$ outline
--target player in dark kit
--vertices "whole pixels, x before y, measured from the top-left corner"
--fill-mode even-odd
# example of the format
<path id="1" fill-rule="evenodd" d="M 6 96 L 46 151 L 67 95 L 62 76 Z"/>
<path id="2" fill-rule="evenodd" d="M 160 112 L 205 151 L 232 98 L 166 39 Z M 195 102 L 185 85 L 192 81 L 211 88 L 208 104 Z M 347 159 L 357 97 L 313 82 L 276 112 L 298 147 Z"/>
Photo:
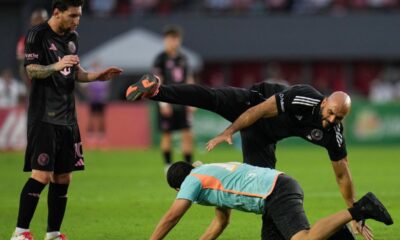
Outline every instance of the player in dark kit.
<path id="1" fill-rule="evenodd" d="M 127 100 L 135 100 L 145 97 L 153 100 L 198 107 L 217 113 L 229 121 L 234 122 L 246 111 L 255 112 L 252 107 L 267 103 L 271 106 L 275 106 L 267 116 L 250 122 L 246 121 L 246 128 L 239 128 L 242 141 L 243 161 L 254 166 L 274 168 L 276 163 L 275 150 L 276 143 L 281 139 L 293 136 L 300 137 L 314 144 L 319 145 L 327 149 L 340 191 L 348 207 L 352 207 L 355 200 L 355 193 L 351 175 L 348 165 L 345 141 L 343 134 L 343 127 L 341 121 L 350 110 L 350 99 L 346 93 L 336 92 L 327 98 L 309 85 L 296 85 L 288 88 L 282 85 L 264 82 L 253 85 L 250 89 L 235 88 L 231 87 L 213 89 L 198 85 L 158 86 L 159 82 L 155 76 L 145 75 L 142 80 L 127 89 Z M 210 150 L 217 144 L 223 141 L 232 142 L 230 136 L 224 134 L 209 142 L 208 149 Z M 372 233 L 368 226 L 361 227 L 361 224 L 353 223 L 353 229 L 361 232 L 367 240 Z M 155 83 L 146 89 L 141 82 L 145 80 Z M 247 114 L 240 118 L 247 120 Z M 346 234 L 352 239 L 351 234 Z M 343 231 L 348 232 L 345 228 Z"/>
<path id="2" fill-rule="evenodd" d="M 172 161 L 172 139 L 171 132 L 176 131 L 182 131 L 182 149 L 184 157 L 184 160 L 190 163 L 192 160 L 192 151 L 193 139 L 191 129 L 191 121 L 190 121 L 192 109 L 186 106 L 173 104 L 169 104 L 161 101 L 158 105 L 158 114 L 159 128 L 161 132 L 161 149 L 163 153 L 164 161 L 166 165 L 166 169 L 169 167 Z M 165 50 L 156 57 L 153 67 L 153 72 L 160 77 L 164 85 L 174 85 L 193 82 L 193 78 L 190 72 L 186 56 L 180 51 L 180 47 L 182 40 L 182 33 L 181 29 L 175 26 L 170 26 L 165 29 L 164 34 L 164 40 Z"/>
<path id="3" fill-rule="evenodd" d="M 78 48 L 79 50 L 78 36 L 75 30 L 79 24 L 82 13 L 83 0 L 52 0 L 52 15 L 49 21 L 34 27 L 27 33 L 25 52 L 25 64 L 27 73 L 32 82 L 30 96 L 30 102 L 28 112 L 28 145 L 26 150 L 24 171 L 32 171 L 31 176 L 21 191 L 17 227 L 11 239 L 16 240 L 33 239 L 32 235 L 29 230 L 29 226 L 37 205 L 40 194 L 46 185 L 49 184 L 48 199 L 48 218 L 46 240 L 55 239 L 66 239 L 65 235 L 60 233 L 60 229 L 66 207 L 68 186 L 71 180 L 71 171 L 85 169 L 79 130 L 77 123 L 74 96 L 75 81 L 86 82 L 97 80 L 109 80 L 119 75 L 122 69 L 111 67 L 101 72 L 87 72 L 79 65 Z"/>

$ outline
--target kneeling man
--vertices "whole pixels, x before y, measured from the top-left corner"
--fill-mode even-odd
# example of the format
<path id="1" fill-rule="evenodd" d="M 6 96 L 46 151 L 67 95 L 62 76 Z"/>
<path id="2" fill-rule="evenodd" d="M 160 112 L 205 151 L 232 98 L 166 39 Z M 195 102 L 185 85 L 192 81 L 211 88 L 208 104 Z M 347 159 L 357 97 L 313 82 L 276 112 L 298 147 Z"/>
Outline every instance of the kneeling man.
<path id="1" fill-rule="evenodd" d="M 209 227 L 200 239 L 216 239 L 223 231 L 229 223 L 231 209 L 262 214 L 261 239 L 280 239 L 291 240 L 314 239 L 327 239 L 347 223 L 352 220 L 361 221 L 372 219 L 389 225 L 393 224 L 392 218 L 381 202 L 371 192 L 365 195 L 350 208 L 342 210 L 319 220 L 311 228 L 303 208 L 303 191 L 297 181 L 285 174 L 274 169 L 263 168 L 235 162 L 207 164 L 195 168 L 186 162 L 176 162 L 169 169 L 167 173 L 167 181 L 170 186 L 178 191 L 177 197 L 168 211 L 158 224 L 151 237 L 152 240 L 163 239 L 178 222 L 189 208 L 193 202 L 203 205 L 216 207 L 216 215 Z"/>

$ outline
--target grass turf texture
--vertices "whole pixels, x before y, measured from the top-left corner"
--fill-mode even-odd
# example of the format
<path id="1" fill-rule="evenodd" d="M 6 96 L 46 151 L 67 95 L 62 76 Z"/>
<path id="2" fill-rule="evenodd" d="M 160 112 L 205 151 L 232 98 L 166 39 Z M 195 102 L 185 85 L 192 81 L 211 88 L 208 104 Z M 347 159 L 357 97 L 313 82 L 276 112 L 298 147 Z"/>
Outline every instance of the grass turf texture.
<path id="1" fill-rule="evenodd" d="M 168 187 L 164 176 L 161 155 L 157 149 L 138 151 L 85 151 L 86 171 L 73 173 L 73 182 L 70 187 L 67 210 L 62 229 L 72 240 L 91 239 L 148 239 L 154 228 L 174 199 L 176 193 Z M 395 224 L 389 227 L 372 221 L 366 221 L 374 230 L 375 239 L 381 240 L 400 239 L 400 179 L 399 175 L 400 163 L 400 147 L 370 147 L 349 147 L 349 160 L 357 192 L 359 197 L 369 191 L 374 192 L 388 208 L 394 219 Z M 337 187 L 330 162 L 324 150 L 316 147 L 288 147 L 283 145 L 278 147 L 278 161 L 277 168 L 296 178 L 304 189 L 305 195 L 305 209 L 311 223 L 318 219 L 345 207 Z M 29 175 L 22 172 L 23 153 L 0 153 L 0 239 L 8 239 L 15 227 L 20 191 Z M 199 237 L 214 217 L 214 208 L 194 205 L 166 239 L 195 239 Z M 233 211 L 231 223 L 219 239 L 260 239 L 261 216 L 253 214 Z M 43 192 L 31 226 L 32 231 L 37 239 L 42 239 L 45 233 L 47 217 L 47 187 Z M 241 159 L 241 152 L 232 148 L 221 148 L 209 153 L 197 153 L 195 158 L 206 162 L 221 162 Z"/>

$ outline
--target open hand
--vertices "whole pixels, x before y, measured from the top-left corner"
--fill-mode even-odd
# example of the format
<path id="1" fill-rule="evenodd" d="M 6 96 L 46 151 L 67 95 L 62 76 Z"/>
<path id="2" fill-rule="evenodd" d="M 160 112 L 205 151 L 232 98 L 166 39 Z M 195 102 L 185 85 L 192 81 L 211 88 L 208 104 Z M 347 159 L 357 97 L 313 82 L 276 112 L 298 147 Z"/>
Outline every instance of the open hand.
<path id="1" fill-rule="evenodd" d="M 226 134 L 222 133 L 209 141 L 206 145 L 207 151 L 211 151 L 214 147 L 223 142 L 227 142 L 228 144 L 232 145 L 232 135 L 230 134 Z"/>
<path id="2" fill-rule="evenodd" d="M 110 67 L 105 70 L 99 73 L 99 76 L 97 78 L 98 80 L 103 81 L 110 80 L 118 76 L 122 73 L 123 70 L 119 68 L 115 67 Z"/>
<path id="3" fill-rule="evenodd" d="M 360 222 L 352 221 L 351 224 L 353 233 L 358 234 L 359 234 L 364 238 L 362 239 L 369 240 L 373 240 L 373 236 L 372 229 L 367 225 L 362 225 L 362 222 Z"/>

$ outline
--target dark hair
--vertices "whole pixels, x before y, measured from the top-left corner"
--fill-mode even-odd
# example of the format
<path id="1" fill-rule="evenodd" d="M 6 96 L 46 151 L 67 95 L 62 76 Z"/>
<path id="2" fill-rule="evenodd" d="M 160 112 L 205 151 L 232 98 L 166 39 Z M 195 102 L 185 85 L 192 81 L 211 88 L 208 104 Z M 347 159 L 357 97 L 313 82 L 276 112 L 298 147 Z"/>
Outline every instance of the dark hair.
<path id="1" fill-rule="evenodd" d="M 166 28 L 165 26 L 163 33 L 164 37 L 169 36 L 179 37 L 183 37 L 183 30 L 178 26 L 167 26 Z"/>
<path id="2" fill-rule="evenodd" d="M 52 10 L 53 12 L 56 8 L 58 9 L 62 12 L 66 11 L 69 7 L 78 7 L 83 6 L 84 0 L 53 0 L 52 3 Z"/>
<path id="3" fill-rule="evenodd" d="M 194 167 L 190 164 L 186 162 L 180 161 L 171 165 L 168 170 L 167 175 L 167 181 L 170 187 L 175 189 L 180 187 L 185 178 L 189 175 L 191 171 Z"/>

